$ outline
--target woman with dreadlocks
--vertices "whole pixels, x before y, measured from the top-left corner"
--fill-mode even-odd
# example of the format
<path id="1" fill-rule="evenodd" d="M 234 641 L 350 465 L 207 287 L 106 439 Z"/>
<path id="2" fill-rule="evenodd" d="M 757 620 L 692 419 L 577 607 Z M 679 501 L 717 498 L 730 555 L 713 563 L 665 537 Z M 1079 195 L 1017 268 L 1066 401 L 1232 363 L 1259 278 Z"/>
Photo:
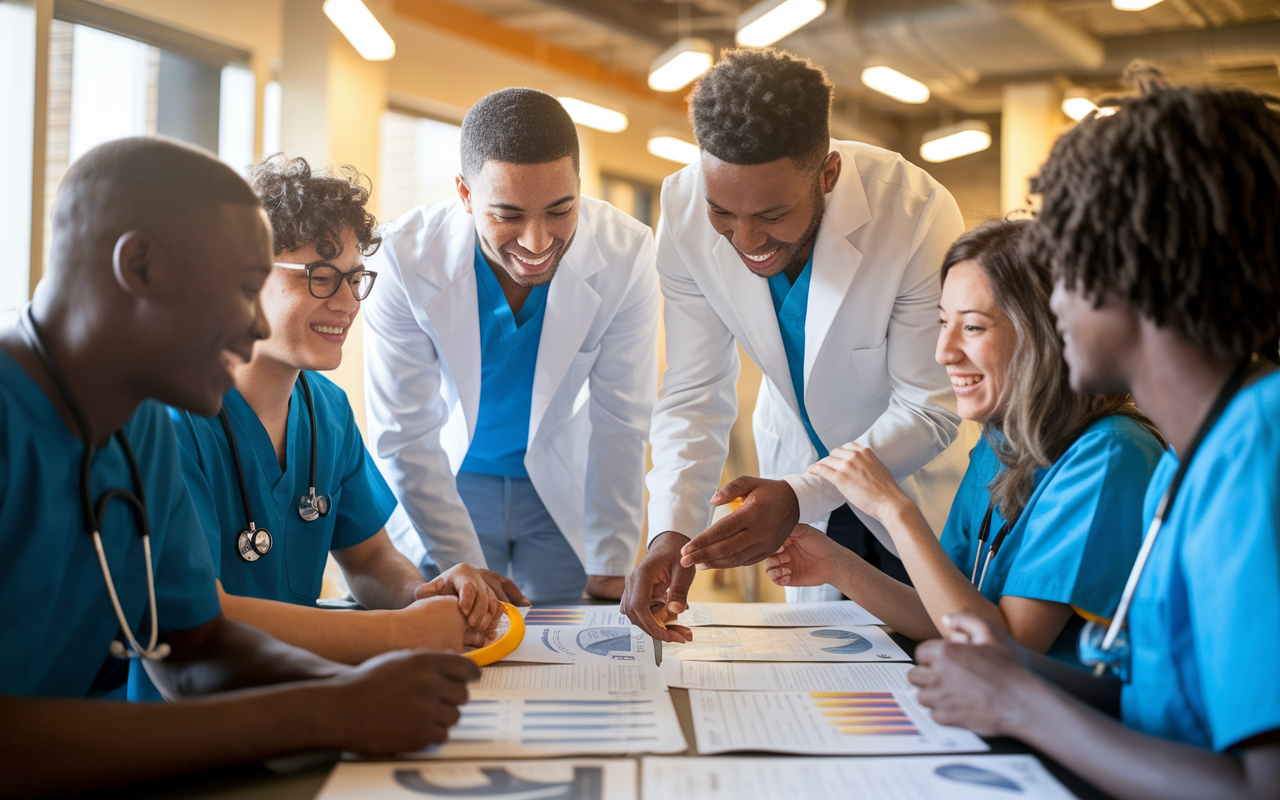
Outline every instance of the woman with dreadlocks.
<path id="1" fill-rule="evenodd" d="M 1280 798 L 1280 397 L 1277 347 L 1280 333 L 1280 125 L 1279 100 L 1246 91 L 1173 88 L 1149 73 L 1140 80 L 1140 94 L 1115 101 L 1114 115 L 1088 118 L 1060 138 L 1032 188 L 1042 195 L 1042 209 L 1030 233 L 1032 250 L 1052 266 L 1056 283 L 1052 303 L 1063 338 L 1072 388 L 1081 393 L 1130 392 L 1171 444 L 1147 490 L 1144 519 L 1149 529 L 1114 619 L 1081 634 L 1081 656 L 1099 665 L 1093 677 L 1067 671 L 1017 646 L 1002 631 L 970 614 L 955 614 L 943 622 L 945 640 L 921 644 L 911 679 L 938 721 L 1025 740 L 1119 798 Z"/>

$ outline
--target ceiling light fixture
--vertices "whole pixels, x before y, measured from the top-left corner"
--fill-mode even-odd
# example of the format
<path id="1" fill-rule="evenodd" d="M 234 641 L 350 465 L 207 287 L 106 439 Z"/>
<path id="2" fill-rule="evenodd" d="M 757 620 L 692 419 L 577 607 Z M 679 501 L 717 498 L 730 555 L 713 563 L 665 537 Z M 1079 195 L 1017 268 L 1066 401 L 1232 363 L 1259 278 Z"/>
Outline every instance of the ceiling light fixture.
<path id="1" fill-rule="evenodd" d="M 628 117 L 622 112 L 576 98 L 561 96 L 559 100 L 575 123 L 598 130 L 611 133 L 623 132 L 628 126 Z"/>
<path id="2" fill-rule="evenodd" d="M 683 88 L 709 69 L 714 60 L 712 44 L 707 39 L 686 37 L 680 40 L 651 63 L 648 79 L 650 89 L 663 92 L 672 92 Z"/>
<path id="3" fill-rule="evenodd" d="M 1089 97 L 1085 90 L 1077 87 L 1072 87 L 1065 91 L 1061 106 L 1063 113 L 1075 121 L 1079 121 L 1098 109 L 1097 105 Z"/>
<path id="4" fill-rule="evenodd" d="M 323 11 L 344 36 L 364 59 L 372 61 L 390 60 L 396 53 L 395 42 L 386 31 L 362 0 L 324 0 Z"/>
<path id="5" fill-rule="evenodd" d="M 647 147 L 649 153 L 655 156 L 683 164 L 690 164 L 700 159 L 700 150 L 697 145 L 674 136 L 666 135 L 658 135 L 652 137 L 648 140 Z"/>
<path id="6" fill-rule="evenodd" d="M 921 157 L 925 160 L 934 163 L 943 162 L 988 149 L 992 141 L 989 124 L 979 120 L 967 120 L 956 124 L 943 127 L 928 132 L 924 135 L 920 150 Z"/>
<path id="7" fill-rule="evenodd" d="M 1137 11 L 1146 9 L 1157 4 L 1163 0 L 1112 0 L 1113 7 L 1119 10 L 1130 11 Z"/>
<path id="8" fill-rule="evenodd" d="M 861 77 L 863 84 L 904 103 L 919 104 L 926 102 L 930 96 L 930 91 L 926 85 L 887 66 L 874 66 L 863 70 Z"/>
<path id="9" fill-rule="evenodd" d="M 760 47 L 772 44 L 797 30 L 821 15 L 826 9 L 826 0 L 764 0 L 743 12 L 737 19 L 736 43 L 741 46 Z"/>

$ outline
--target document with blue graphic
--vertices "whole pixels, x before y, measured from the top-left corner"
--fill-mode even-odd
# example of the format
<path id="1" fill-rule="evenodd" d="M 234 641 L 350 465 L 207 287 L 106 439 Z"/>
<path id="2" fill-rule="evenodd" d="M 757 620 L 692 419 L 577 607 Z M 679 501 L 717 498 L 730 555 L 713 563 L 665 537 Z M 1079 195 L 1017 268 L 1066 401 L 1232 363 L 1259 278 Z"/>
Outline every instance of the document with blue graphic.
<path id="1" fill-rule="evenodd" d="M 909 661 L 907 654 L 878 626 L 827 626 L 808 628 L 703 627 L 694 629 L 692 643 L 664 645 L 664 664 L 667 659 L 693 661 L 849 662 Z"/>
<path id="2" fill-rule="evenodd" d="M 436 762 L 339 763 L 330 775 L 316 800 L 379 800 L 395 798 L 453 798 L 475 800 L 636 800 L 636 762 L 629 759 Z"/>

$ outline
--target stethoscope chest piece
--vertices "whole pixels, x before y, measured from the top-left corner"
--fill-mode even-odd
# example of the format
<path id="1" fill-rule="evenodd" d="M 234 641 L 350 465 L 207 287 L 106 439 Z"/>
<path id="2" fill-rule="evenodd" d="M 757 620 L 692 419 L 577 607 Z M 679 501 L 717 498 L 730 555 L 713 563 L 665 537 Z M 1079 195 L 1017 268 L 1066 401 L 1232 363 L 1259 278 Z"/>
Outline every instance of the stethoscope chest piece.
<path id="1" fill-rule="evenodd" d="M 312 522 L 322 516 L 326 516 L 329 511 L 329 499 L 324 495 L 318 495 L 313 492 L 301 497 L 298 511 L 301 518 L 307 522 Z"/>
<path id="2" fill-rule="evenodd" d="M 251 528 L 240 531 L 237 538 L 237 552 L 240 558 L 247 562 L 254 562 L 271 551 L 273 544 L 273 537 L 267 529 Z"/>

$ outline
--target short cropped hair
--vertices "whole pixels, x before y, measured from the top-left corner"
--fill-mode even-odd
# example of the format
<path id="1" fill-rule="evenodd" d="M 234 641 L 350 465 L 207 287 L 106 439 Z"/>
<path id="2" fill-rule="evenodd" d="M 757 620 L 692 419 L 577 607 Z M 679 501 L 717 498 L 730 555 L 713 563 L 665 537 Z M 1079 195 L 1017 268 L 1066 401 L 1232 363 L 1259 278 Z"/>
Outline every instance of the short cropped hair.
<path id="1" fill-rule="evenodd" d="M 1139 94 L 1102 101 L 1116 109 L 1113 115 L 1087 117 L 1059 139 L 1030 189 L 1043 197 L 1028 243 L 1034 255 L 1051 265 L 1055 278 L 1101 301 L 1108 295 L 1125 300 L 1158 326 L 1171 326 L 1218 360 L 1234 363 L 1254 352 L 1276 361 L 1280 330 L 1280 181 L 1280 99 L 1241 89 L 1188 88 L 1168 85 L 1150 67 L 1135 73 Z"/>
<path id="2" fill-rule="evenodd" d="M 494 92 L 480 99 L 466 114 L 461 129 L 461 166 L 465 177 L 475 177 L 489 161 L 516 164 L 544 164 L 570 156 L 576 173 L 580 165 L 580 153 L 576 127 L 566 110 L 556 97 L 534 89 L 515 87 Z"/>
<path id="3" fill-rule="evenodd" d="M 690 96 L 689 113 L 699 147 L 725 162 L 746 165 L 767 163 L 789 156 L 799 165 L 816 167 L 829 152 L 829 119 L 833 87 L 823 70 L 807 59 L 771 48 L 745 49 L 725 51 L 720 61 L 703 76 Z"/>
<path id="4" fill-rule="evenodd" d="M 354 167 L 343 165 L 334 168 L 331 175 L 314 171 L 302 157 L 289 158 L 275 153 L 250 167 L 250 178 L 254 190 L 261 199 L 272 224 L 276 254 L 313 244 L 322 259 L 334 259 L 341 253 L 343 232 L 348 228 L 354 233 L 360 254 L 371 256 L 379 247 L 382 238 L 377 234 L 377 221 L 367 208 L 370 194 L 369 179 Z"/>

